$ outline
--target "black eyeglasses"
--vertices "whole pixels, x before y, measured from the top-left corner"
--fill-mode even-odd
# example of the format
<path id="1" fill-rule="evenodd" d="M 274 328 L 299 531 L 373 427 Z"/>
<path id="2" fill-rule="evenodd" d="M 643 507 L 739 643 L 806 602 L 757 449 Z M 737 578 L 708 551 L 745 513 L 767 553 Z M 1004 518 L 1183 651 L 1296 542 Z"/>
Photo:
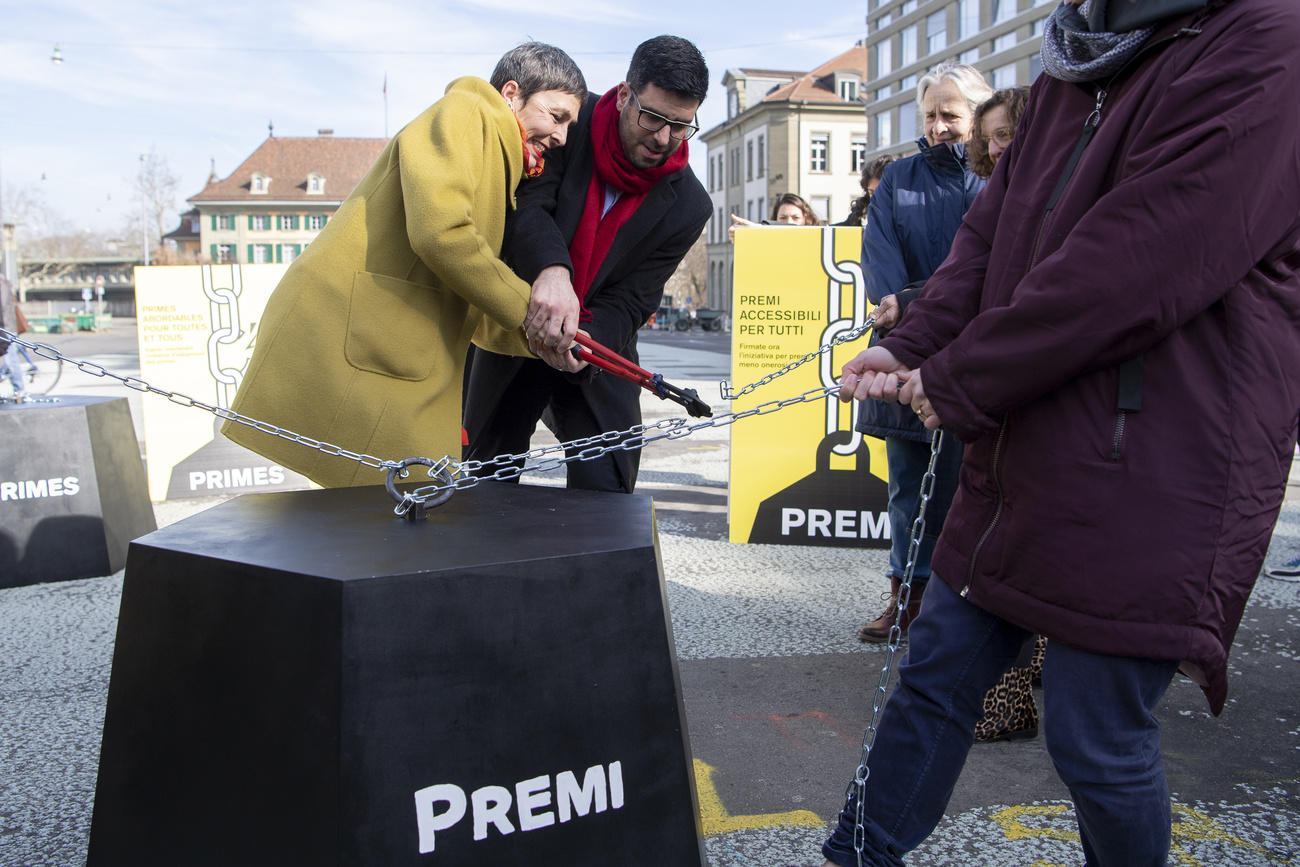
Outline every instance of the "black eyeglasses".
<path id="1" fill-rule="evenodd" d="M 657 132 L 663 129 L 666 124 L 669 128 L 670 137 L 675 140 L 684 141 L 689 139 L 699 131 L 699 126 L 694 122 L 689 123 L 674 121 L 657 113 L 642 109 L 635 93 L 629 89 L 633 100 L 638 111 L 637 125 L 646 131 Z"/>

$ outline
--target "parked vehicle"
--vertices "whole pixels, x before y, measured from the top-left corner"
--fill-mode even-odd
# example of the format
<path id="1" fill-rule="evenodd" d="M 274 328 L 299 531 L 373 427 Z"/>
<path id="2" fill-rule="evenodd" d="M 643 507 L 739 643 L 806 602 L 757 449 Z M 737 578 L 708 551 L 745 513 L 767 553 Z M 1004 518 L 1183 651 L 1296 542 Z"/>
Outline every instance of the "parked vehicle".
<path id="1" fill-rule="evenodd" d="M 725 311 L 708 308 L 686 308 L 663 305 L 647 324 L 656 330 L 690 331 L 697 326 L 706 331 L 719 332 L 725 330 L 729 319 Z"/>

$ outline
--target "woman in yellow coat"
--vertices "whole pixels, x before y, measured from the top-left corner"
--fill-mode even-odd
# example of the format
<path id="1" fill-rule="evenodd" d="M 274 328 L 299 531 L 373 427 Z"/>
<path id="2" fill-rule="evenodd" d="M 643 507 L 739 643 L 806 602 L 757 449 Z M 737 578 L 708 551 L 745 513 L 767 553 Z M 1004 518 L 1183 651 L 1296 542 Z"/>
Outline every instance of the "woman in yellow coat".
<path id="1" fill-rule="evenodd" d="M 521 178 L 540 174 L 543 151 L 564 144 L 569 123 L 575 119 L 586 90 L 581 71 L 563 51 L 541 43 L 527 43 L 504 55 L 489 82 L 471 76 L 452 81 L 443 97 L 401 130 L 310 246 L 292 264 L 272 294 L 256 332 L 254 352 L 231 409 L 235 412 L 351 451 L 385 458 L 460 456 L 463 365 L 472 334 L 485 315 L 519 336 L 518 353 L 529 354 L 521 330 L 531 291 L 499 258 L 506 216 Z M 384 475 L 355 461 L 331 455 L 231 420 L 222 427 L 226 437 L 328 487 L 383 483 Z"/>

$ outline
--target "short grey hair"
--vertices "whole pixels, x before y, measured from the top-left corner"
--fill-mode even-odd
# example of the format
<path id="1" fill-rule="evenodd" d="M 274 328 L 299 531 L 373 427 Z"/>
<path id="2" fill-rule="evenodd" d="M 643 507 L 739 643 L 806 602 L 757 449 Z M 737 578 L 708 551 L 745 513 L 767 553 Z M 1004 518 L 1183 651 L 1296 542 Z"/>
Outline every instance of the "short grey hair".
<path id="1" fill-rule="evenodd" d="M 972 66 L 954 61 L 947 61 L 934 67 L 918 80 L 916 98 L 917 105 L 923 108 L 924 96 L 930 87 L 938 84 L 945 79 L 952 81 L 969 104 L 971 113 L 995 92 L 980 72 Z"/>
<path id="2" fill-rule="evenodd" d="M 538 42 L 526 42 L 507 52 L 498 62 L 490 79 L 492 86 L 499 91 L 512 79 L 520 86 L 519 96 L 525 101 L 538 92 L 555 90 L 575 95 L 581 103 L 586 98 L 587 90 L 584 77 L 574 61 L 563 50 L 551 45 Z"/>

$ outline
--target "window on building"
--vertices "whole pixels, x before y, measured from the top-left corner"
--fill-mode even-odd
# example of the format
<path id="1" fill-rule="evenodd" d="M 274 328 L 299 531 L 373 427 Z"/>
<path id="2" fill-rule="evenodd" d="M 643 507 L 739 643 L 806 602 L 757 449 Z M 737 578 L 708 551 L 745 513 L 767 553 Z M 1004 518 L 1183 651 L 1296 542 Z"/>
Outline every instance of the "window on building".
<path id="1" fill-rule="evenodd" d="M 263 173 L 258 172 L 252 175 L 250 181 L 250 192 L 253 194 L 267 194 L 271 179 Z"/>
<path id="2" fill-rule="evenodd" d="M 914 90 L 918 82 L 918 78 L 917 74 L 912 74 L 903 78 L 900 82 L 900 91 Z"/>
<path id="3" fill-rule="evenodd" d="M 993 44 L 993 54 L 1008 50 L 1017 44 L 1016 32 L 1012 31 L 996 38 Z"/>
<path id="4" fill-rule="evenodd" d="M 301 249 L 301 245 L 297 244 L 284 244 L 280 246 L 277 261 L 281 261 L 285 263 L 289 263 L 293 261 L 300 255 Z"/>
<path id="5" fill-rule="evenodd" d="M 889 97 L 892 93 L 892 85 L 887 84 L 876 91 L 876 98 L 878 101 Z"/>
<path id="6" fill-rule="evenodd" d="M 231 214 L 214 214 L 212 217 L 212 228 L 215 230 L 221 230 L 232 231 L 236 229 L 235 220 L 235 215 Z"/>
<path id="7" fill-rule="evenodd" d="M 892 49 L 892 38 L 885 38 L 876 44 L 876 79 L 886 77 L 893 70 Z"/>
<path id="8" fill-rule="evenodd" d="M 876 30 L 879 31 L 884 29 L 892 23 L 892 17 L 889 13 L 880 15 L 876 22 Z"/>
<path id="9" fill-rule="evenodd" d="M 918 58 L 917 51 L 917 27 L 913 25 L 901 31 L 900 36 L 900 62 L 903 67 L 915 62 Z"/>
<path id="10" fill-rule="evenodd" d="M 918 136 L 917 123 L 917 105 L 913 100 L 899 105 L 899 123 L 898 136 L 900 141 L 912 141 Z"/>
<path id="11" fill-rule="evenodd" d="M 1031 23 L 1031 37 L 1041 37 L 1044 29 L 1046 18 L 1040 18 Z"/>
<path id="12" fill-rule="evenodd" d="M 211 257 L 216 264 L 230 264 L 236 262 L 236 244 L 214 244 L 211 248 Z"/>
<path id="13" fill-rule="evenodd" d="M 841 79 L 839 82 L 839 93 L 840 99 L 847 102 L 851 102 L 856 100 L 858 95 L 858 81 L 851 79 Z"/>
<path id="14" fill-rule="evenodd" d="M 755 144 L 752 139 L 746 143 L 746 180 L 751 182 L 754 178 L 754 168 Z"/>
<path id="15" fill-rule="evenodd" d="M 312 173 L 308 175 L 307 186 L 307 193 L 313 195 L 320 195 L 324 193 L 325 182 L 325 178 L 321 175 L 317 173 Z"/>
<path id="16" fill-rule="evenodd" d="M 277 229 L 284 231 L 295 231 L 299 229 L 300 225 L 300 217 L 296 214 L 284 214 L 276 216 L 276 221 Z"/>
<path id="17" fill-rule="evenodd" d="M 860 136 L 854 135 L 850 144 L 850 172 L 856 175 L 861 173 L 865 165 L 865 160 L 867 149 L 867 144 L 865 136 Z"/>
<path id="18" fill-rule="evenodd" d="M 830 196 L 813 196 L 809 198 L 809 204 L 815 214 L 821 222 L 825 223 L 829 221 L 830 207 Z"/>
<path id="19" fill-rule="evenodd" d="M 306 216 L 306 229 L 316 231 L 323 229 L 327 221 L 326 215 L 314 214 Z"/>
<path id="20" fill-rule="evenodd" d="M 757 175 L 761 178 L 766 175 L 766 162 L 767 156 L 765 146 L 765 134 L 760 134 L 757 139 Z"/>
<path id="21" fill-rule="evenodd" d="M 888 110 L 875 115 L 876 129 L 876 145 L 877 149 L 891 146 L 894 142 L 892 130 L 892 112 Z"/>
<path id="22" fill-rule="evenodd" d="M 739 113 L 739 101 L 738 92 L 734 89 L 728 92 L 728 119 L 733 118 Z"/>
<path id="23" fill-rule="evenodd" d="M 810 153 L 809 168 L 810 172 L 824 173 L 829 171 L 829 134 L 820 133 L 810 136 Z"/>
<path id="24" fill-rule="evenodd" d="M 915 11 L 918 6 L 918 0 L 905 0 L 900 10 L 900 15 L 905 15 L 913 11 Z"/>
<path id="25" fill-rule="evenodd" d="M 999 67 L 993 70 L 992 78 L 992 82 L 994 89 L 1004 89 L 1016 86 L 1016 74 L 1015 63 Z"/>
<path id="26" fill-rule="evenodd" d="M 979 0 L 960 0 L 959 9 L 959 39 L 964 40 L 975 36 L 979 30 Z"/>
<path id="27" fill-rule="evenodd" d="M 249 229 L 255 231 L 268 231 L 271 227 L 271 219 L 270 215 L 258 214 L 249 216 Z"/>
<path id="28" fill-rule="evenodd" d="M 1037 53 L 1030 56 L 1030 82 L 1034 81 L 1042 73 L 1043 69 L 1041 54 Z"/>
<path id="29" fill-rule="evenodd" d="M 752 199 L 747 201 L 746 209 L 746 217 L 750 222 L 755 221 L 754 210 L 755 203 Z"/>
<path id="30" fill-rule="evenodd" d="M 993 23 L 996 24 L 1011 20 L 1017 13 L 1018 0 L 993 0 Z"/>
<path id="31" fill-rule="evenodd" d="M 930 15 L 926 18 L 927 48 L 927 54 L 934 54 L 941 51 L 947 47 L 946 25 L 947 21 L 947 10 L 943 9 Z"/>
<path id="32" fill-rule="evenodd" d="M 253 244 L 249 246 L 249 262 L 256 264 L 264 264 L 273 262 L 274 250 L 272 244 Z"/>
<path id="33" fill-rule="evenodd" d="M 965 64 L 972 65 L 976 63 L 981 55 L 978 47 L 962 52 L 959 56 L 959 61 Z"/>
<path id="34" fill-rule="evenodd" d="M 757 201 L 756 210 L 759 220 L 764 219 L 766 214 L 765 205 L 765 198 L 760 196 Z"/>

